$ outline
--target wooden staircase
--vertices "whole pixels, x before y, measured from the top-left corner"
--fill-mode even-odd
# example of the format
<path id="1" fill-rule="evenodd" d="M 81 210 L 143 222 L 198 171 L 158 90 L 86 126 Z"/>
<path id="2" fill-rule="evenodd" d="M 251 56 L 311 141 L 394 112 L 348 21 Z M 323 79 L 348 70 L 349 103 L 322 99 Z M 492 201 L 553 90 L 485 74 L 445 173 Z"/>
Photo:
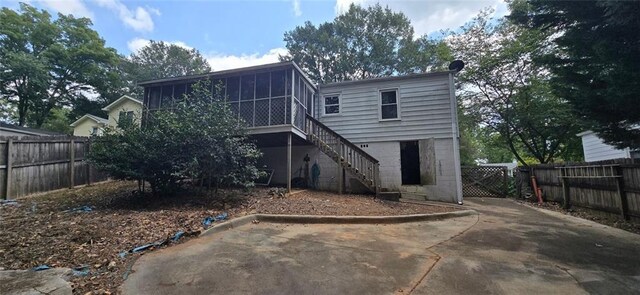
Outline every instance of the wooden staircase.
<path id="1" fill-rule="evenodd" d="M 307 135 L 307 140 L 315 145 L 322 151 L 342 167 L 339 179 L 340 185 L 340 192 L 342 192 L 344 185 L 343 181 L 344 177 L 344 171 L 348 171 L 366 187 L 377 195 L 380 191 L 379 170 L 379 161 L 331 129 L 314 118 L 307 114 L 305 120 L 304 130 Z"/>

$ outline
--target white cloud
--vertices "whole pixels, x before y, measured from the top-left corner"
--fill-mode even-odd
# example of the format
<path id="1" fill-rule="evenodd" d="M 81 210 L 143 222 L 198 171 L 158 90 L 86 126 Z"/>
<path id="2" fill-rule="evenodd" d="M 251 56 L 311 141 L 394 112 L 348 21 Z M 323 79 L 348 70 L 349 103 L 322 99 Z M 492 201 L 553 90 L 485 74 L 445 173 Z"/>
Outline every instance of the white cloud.
<path id="1" fill-rule="evenodd" d="M 272 63 L 279 62 L 279 55 L 286 55 L 288 51 L 286 48 L 275 48 L 262 55 L 257 53 L 253 54 L 234 55 L 215 53 L 209 54 L 205 54 L 205 57 L 212 68 L 215 71 L 251 66 Z"/>
<path id="2" fill-rule="evenodd" d="M 500 17 L 507 13 L 506 4 L 503 0 L 452 0 L 448 1 L 444 0 L 426 0 L 422 1 L 414 0 L 336 0 L 335 11 L 337 15 L 347 11 L 351 3 L 359 4 L 363 6 L 369 6 L 378 3 L 383 6 L 387 6 L 394 11 L 398 11 L 404 13 L 411 21 L 417 37 L 426 34 L 436 32 L 442 29 L 450 29 L 455 30 L 473 18 L 482 9 L 486 7 L 491 7 L 496 9 L 496 16 Z"/>
<path id="3" fill-rule="evenodd" d="M 150 43 L 150 40 L 142 38 L 135 38 L 126 43 L 128 48 L 132 53 L 137 51 L 146 46 Z M 189 46 L 185 43 L 181 41 L 163 41 L 166 43 L 173 44 L 190 50 L 194 48 L 190 46 Z"/>
<path id="4" fill-rule="evenodd" d="M 40 2 L 44 6 L 50 9 L 55 11 L 66 15 L 71 14 L 76 17 L 82 17 L 93 18 L 94 16 L 93 12 L 88 9 L 84 3 L 80 0 L 68 0 L 64 1 L 56 0 L 41 0 Z"/>
<path id="5" fill-rule="evenodd" d="M 301 7 L 300 2 L 300 0 L 292 0 L 293 10 L 296 17 L 298 17 L 302 15 Z"/>
<path id="6" fill-rule="evenodd" d="M 151 14 L 160 15 L 160 11 L 154 8 L 149 8 L 137 7 L 133 10 L 130 9 L 124 4 L 118 0 L 97 0 L 96 3 L 100 6 L 111 10 L 117 13 L 122 22 L 127 26 L 130 27 L 136 31 L 143 32 L 149 32 L 154 30 L 154 23 Z"/>

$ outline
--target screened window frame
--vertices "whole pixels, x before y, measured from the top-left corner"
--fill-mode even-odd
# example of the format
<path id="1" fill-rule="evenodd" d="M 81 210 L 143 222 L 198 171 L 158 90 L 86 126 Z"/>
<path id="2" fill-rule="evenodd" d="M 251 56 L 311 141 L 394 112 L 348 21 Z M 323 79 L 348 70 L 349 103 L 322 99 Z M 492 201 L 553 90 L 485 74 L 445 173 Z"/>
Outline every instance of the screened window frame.
<path id="1" fill-rule="evenodd" d="M 399 88 L 385 88 L 383 89 L 379 89 L 378 92 L 378 105 L 379 121 L 397 121 L 401 120 L 401 112 L 400 97 L 400 93 Z M 382 100 L 382 96 L 383 92 L 393 92 L 391 91 L 395 92 L 396 96 L 396 103 L 395 101 L 396 109 L 396 118 L 383 118 L 382 114 L 382 110 L 383 106 L 395 105 L 393 104 L 383 104 Z"/>
<path id="2" fill-rule="evenodd" d="M 321 102 L 322 106 L 322 116 L 334 116 L 341 115 L 342 113 L 342 102 L 341 93 L 330 93 L 328 94 L 324 94 L 323 93 Z M 337 97 L 338 99 L 338 112 L 336 113 L 326 113 L 326 98 L 330 98 L 328 97 Z M 329 106 L 336 105 L 334 104 L 330 104 Z"/>

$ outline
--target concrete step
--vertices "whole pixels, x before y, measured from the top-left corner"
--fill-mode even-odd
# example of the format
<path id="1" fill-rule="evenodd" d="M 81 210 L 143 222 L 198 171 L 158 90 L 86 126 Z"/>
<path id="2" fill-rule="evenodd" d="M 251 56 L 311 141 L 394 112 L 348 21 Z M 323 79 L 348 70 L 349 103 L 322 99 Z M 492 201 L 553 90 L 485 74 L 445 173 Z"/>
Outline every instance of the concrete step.
<path id="1" fill-rule="evenodd" d="M 392 201 L 399 201 L 402 196 L 403 195 L 399 192 L 379 192 L 377 196 L 378 199 L 380 199 Z"/>

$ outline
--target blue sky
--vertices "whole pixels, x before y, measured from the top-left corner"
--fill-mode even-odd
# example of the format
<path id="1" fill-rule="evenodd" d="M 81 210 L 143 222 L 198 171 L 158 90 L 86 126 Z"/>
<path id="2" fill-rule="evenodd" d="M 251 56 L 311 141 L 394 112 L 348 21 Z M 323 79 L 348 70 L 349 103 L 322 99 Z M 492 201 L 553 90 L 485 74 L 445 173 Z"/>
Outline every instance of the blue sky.
<path id="1" fill-rule="evenodd" d="M 72 14 L 76 16 L 88 17 L 94 22 L 94 27 L 106 41 L 107 45 L 116 48 L 121 54 L 128 54 L 143 46 L 150 40 L 159 40 L 174 43 L 185 47 L 198 49 L 207 59 L 214 70 L 221 70 L 230 68 L 275 62 L 279 54 L 285 54 L 283 34 L 308 20 L 315 24 L 331 20 L 346 9 L 351 2 L 366 6 L 379 3 L 406 14 L 411 21 L 417 35 L 428 34 L 443 29 L 455 29 L 469 20 L 483 7 L 495 7 L 498 17 L 506 12 L 506 6 L 502 0 L 367 0 L 317 0 L 311 1 L 297 0 L 267 1 L 197 0 L 178 1 L 174 0 L 148 1 L 102 0 L 27 0 L 31 5 L 57 13 Z M 2 6 L 17 9 L 19 2 L 12 0 L 0 0 Z"/>

